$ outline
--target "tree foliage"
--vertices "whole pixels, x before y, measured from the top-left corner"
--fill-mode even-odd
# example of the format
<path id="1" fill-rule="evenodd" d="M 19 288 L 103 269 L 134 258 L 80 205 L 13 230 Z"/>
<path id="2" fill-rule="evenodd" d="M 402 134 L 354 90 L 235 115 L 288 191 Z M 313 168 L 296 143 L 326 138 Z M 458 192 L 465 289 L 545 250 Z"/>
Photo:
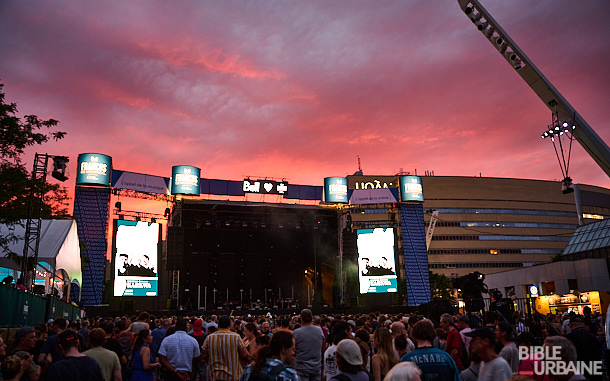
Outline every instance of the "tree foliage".
<path id="1" fill-rule="evenodd" d="M 453 289 L 453 284 L 451 280 L 442 274 L 434 273 L 431 271 L 429 271 L 430 289 L 432 298 L 439 297 L 445 298 L 450 300 L 454 297 L 452 295 Z"/>
<path id="2" fill-rule="evenodd" d="M 67 207 L 68 199 L 66 188 L 59 185 L 44 182 L 40 179 L 33 179 L 23 163 L 23 158 L 26 148 L 43 144 L 51 140 L 59 140 L 65 136 L 65 132 L 53 131 L 59 122 L 53 119 L 43 120 L 34 115 L 27 115 L 22 118 L 17 116 L 17 105 L 13 103 L 5 103 L 4 85 L 0 82 L 0 185 L 0 224 L 5 225 L 4 230 L 0 231 L 0 249 L 3 254 L 15 259 L 19 256 L 8 249 L 9 244 L 20 239 L 14 233 L 14 227 L 20 224 L 23 219 L 27 219 L 31 194 L 43 194 L 42 218 L 59 217 L 68 217 L 68 211 Z"/>

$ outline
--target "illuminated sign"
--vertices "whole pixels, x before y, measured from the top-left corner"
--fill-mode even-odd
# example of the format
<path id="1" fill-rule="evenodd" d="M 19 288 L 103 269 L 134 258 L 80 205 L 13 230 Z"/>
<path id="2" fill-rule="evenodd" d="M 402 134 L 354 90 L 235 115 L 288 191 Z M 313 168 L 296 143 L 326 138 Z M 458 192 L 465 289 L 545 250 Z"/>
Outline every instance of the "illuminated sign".
<path id="1" fill-rule="evenodd" d="M 324 201 L 328 203 L 348 203 L 348 179 L 341 177 L 329 177 L 324 179 Z"/>
<path id="2" fill-rule="evenodd" d="M 394 256 L 394 230 L 391 228 L 377 228 L 373 229 L 357 229 L 358 262 L 360 291 L 361 294 L 370 293 L 382 293 L 397 292 L 397 279 Z"/>
<path id="3" fill-rule="evenodd" d="M 397 176 L 348 176 L 348 185 L 349 189 L 377 189 L 394 188 L 398 188 L 399 184 Z"/>
<path id="4" fill-rule="evenodd" d="M 193 195 L 200 196 L 200 169 L 192 166 L 172 166 L 171 195 Z"/>
<path id="5" fill-rule="evenodd" d="M 284 181 L 280 182 L 269 180 L 257 180 L 245 179 L 243 182 L 243 189 L 244 193 L 271 194 L 275 194 L 284 195 L 288 190 L 288 183 Z"/>
<path id="6" fill-rule="evenodd" d="M 137 221 L 116 220 L 114 248 L 114 296 L 158 296 L 158 261 L 160 229 L 160 224 Z"/>
<path id="7" fill-rule="evenodd" d="M 417 176 L 400 176 L 400 185 L 401 201 L 417 201 L 424 202 L 422 185 L 421 178 Z"/>
<path id="8" fill-rule="evenodd" d="M 83 153 L 78 156 L 78 168 L 77 172 L 76 185 L 88 185 L 109 186 L 111 177 L 112 165 L 112 160 L 110 156 L 92 153 Z"/>
<path id="9" fill-rule="evenodd" d="M 534 285 L 531 285 L 529 289 L 531 297 L 537 297 L 538 295 L 538 287 Z"/>

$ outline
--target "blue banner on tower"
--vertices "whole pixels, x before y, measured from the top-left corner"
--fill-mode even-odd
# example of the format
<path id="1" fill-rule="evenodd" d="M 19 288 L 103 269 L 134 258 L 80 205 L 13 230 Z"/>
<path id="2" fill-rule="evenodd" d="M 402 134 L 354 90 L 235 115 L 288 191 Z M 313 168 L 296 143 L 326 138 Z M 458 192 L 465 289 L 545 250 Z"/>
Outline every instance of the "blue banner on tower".
<path id="1" fill-rule="evenodd" d="M 430 292 L 429 275 L 427 254 L 425 238 L 425 231 L 422 204 L 400 204 L 400 211 L 402 234 L 406 280 L 408 305 L 411 306 L 419 305 L 430 301 Z"/>
<path id="2" fill-rule="evenodd" d="M 79 240 L 86 246 L 82 253 L 84 258 L 82 266 L 82 276 L 83 280 L 81 298 L 87 300 L 84 305 L 101 305 L 104 280 L 104 267 L 106 258 L 108 219 L 110 192 L 109 188 L 75 187 L 74 216 L 78 222 L 77 226 Z"/>
<path id="3" fill-rule="evenodd" d="M 171 191 L 171 195 L 189 195 L 200 196 L 200 169 L 192 166 L 172 166 Z"/>

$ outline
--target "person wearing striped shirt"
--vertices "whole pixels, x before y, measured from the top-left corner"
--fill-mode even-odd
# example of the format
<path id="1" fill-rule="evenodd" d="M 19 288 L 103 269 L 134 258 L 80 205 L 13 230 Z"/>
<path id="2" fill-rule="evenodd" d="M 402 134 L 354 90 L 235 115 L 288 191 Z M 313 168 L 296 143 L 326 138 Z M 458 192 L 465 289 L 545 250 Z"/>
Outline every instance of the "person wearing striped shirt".
<path id="1" fill-rule="evenodd" d="M 202 347 L 202 361 L 208 361 L 208 381 L 238 381 L 242 373 L 242 368 L 239 360 L 250 361 L 250 356 L 240 336 L 236 333 L 229 330 L 231 324 L 229 316 L 223 315 L 218 321 L 218 331 L 207 336 Z"/>

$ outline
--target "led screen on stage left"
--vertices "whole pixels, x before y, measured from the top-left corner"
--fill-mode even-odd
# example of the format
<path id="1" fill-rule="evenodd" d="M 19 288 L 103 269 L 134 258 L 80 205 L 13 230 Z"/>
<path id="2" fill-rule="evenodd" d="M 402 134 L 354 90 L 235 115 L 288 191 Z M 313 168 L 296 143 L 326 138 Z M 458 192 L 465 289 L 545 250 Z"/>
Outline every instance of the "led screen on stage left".
<path id="1" fill-rule="evenodd" d="M 357 236 L 358 258 L 360 294 L 373 293 L 384 293 L 397 292 L 397 280 L 394 251 L 394 230 L 391 228 L 375 228 L 373 229 L 357 229 Z"/>
<path id="2" fill-rule="evenodd" d="M 160 229 L 160 224 L 138 221 L 115 220 L 116 224 L 115 232 L 114 269 L 114 296 L 157 296 L 158 290 L 158 260 Z"/>

